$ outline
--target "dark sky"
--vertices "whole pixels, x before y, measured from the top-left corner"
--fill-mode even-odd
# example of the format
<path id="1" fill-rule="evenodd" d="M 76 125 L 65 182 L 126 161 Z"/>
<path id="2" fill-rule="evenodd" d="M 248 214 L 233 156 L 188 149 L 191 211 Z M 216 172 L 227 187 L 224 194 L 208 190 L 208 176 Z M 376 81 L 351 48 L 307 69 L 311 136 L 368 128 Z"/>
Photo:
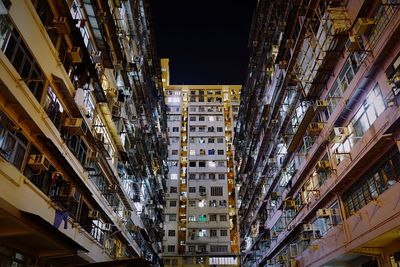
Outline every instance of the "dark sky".
<path id="1" fill-rule="evenodd" d="M 151 6 L 158 54 L 160 58 L 166 57 L 170 59 L 171 84 L 242 84 L 246 73 L 248 61 L 248 50 L 247 45 L 253 12 L 255 5 L 255 0 L 151 0 Z"/>

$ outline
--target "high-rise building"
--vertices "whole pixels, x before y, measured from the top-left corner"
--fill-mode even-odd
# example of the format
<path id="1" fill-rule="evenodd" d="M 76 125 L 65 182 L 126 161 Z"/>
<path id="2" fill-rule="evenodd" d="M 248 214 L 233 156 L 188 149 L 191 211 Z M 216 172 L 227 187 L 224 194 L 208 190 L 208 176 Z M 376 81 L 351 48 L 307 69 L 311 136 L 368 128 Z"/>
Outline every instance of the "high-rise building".
<path id="1" fill-rule="evenodd" d="M 400 10 L 399 1 L 376 0 L 368 1 L 351 0 L 347 1 L 287 1 L 258 1 L 250 38 L 251 55 L 246 82 L 242 90 L 239 117 L 234 141 L 240 186 L 239 197 L 240 245 L 242 266 L 400 266 L 400 127 L 399 97 L 400 87 Z"/>
<path id="2" fill-rule="evenodd" d="M 0 0 L 0 266 L 71 266 L 79 264 L 109 261 L 138 258 L 158 266 L 162 264 L 159 255 L 162 249 L 164 176 L 167 172 L 166 120 L 163 112 L 164 108 L 159 65 L 154 49 L 147 1 L 134 1 L 40 0 L 14 1 Z"/>
<path id="3" fill-rule="evenodd" d="M 165 215 L 164 262 L 166 266 L 212 266 L 235 266 L 239 263 L 238 252 L 238 232 L 236 210 L 236 204 L 233 139 L 239 104 L 240 85 L 170 85 L 169 80 L 169 59 L 161 59 L 162 79 L 167 110 L 167 121 L 169 142 L 168 149 L 168 162 L 169 170 L 167 184 Z"/>

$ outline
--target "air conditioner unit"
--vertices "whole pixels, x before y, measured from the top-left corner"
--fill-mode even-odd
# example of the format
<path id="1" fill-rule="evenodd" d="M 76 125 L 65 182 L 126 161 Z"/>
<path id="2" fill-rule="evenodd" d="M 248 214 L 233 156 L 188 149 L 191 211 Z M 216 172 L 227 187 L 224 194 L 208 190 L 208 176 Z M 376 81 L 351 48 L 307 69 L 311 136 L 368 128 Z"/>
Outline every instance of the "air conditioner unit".
<path id="1" fill-rule="evenodd" d="M 302 231 L 305 232 L 312 232 L 314 228 L 313 224 L 303 224 L 302 227 Z"/>
<path id="2" fill-rule="evenodd" d="M 285 48 L 294 48 L 295 44 L 295 40 L 293 39 L 287 39 L 286 41 Z"/>
<path id="3" fill-rule="evenodd" d="M 72 48 L 68 50 L 69 55 L 73 63 L 80 63 L 82 62 L 82 58 L 81 49 L 80 47 L 72 47 Z"/>
<path id="4" fill-rule="evenodd" d="M 137 233 L 140 232 L 140 227 L 136 225 L 132 225 L 130 228 L 130 231 Z"/>
<path id="5" fill-rule="evenodd" d="M 314 136 L 312 135 L 317 135 L 322 131 L 324 127 L 324 123 L 318 122 L 312 122 L 314 123 L 310 123 L 307 130 L 308 134 Z"/>
<path id="6" fill-rule="evenodd" d="M 284 200 L 284 208 L 285 210 L 294 209 L 296 208 L 296 204 L 295 200 L 289 199 L 288 200 Z"/>
<path id="7" fill-rule="evenodd" d="M 280 256 L 277 256 L 277 261 L 280 263 L 284 263 L 286 259 L 286 257 L 282 255 L 278 255 Z"/>
<path id="8" fill-rule="evenodd" d="M 316 168 L 317 171 L 326 170 L 327 170 L 331 169 L 331 165 L 329 161 L 327 160 L 319 160 L 321 161 L 317 161 Z"/>
<path id="9" fill-rule="evenodd" d="M 102 230 L 107 231 L 111 231 L 113 225 L 110 223 L 105 223 L 104 225 L 103 223 Z"/>
<path id="10" fill-rule="evenodd" d="M 279 61 L 278 67 L 280 68 L 278 69 L 286 69 L 287 67 L 288 62 L 284 60 L 283 61 Z"/>
<path id="11" fill-rule="evenodd" d="M 84 123 L 82 118 L 71 118 L 67 117 L 64 122 L 63 125 L 63 126 L 67 131 L 70 135 L 85 135 L 87 132 L 87 128 L 85 124 Z"/>
<path id="12" fill-rule="evenodd" d="M 108 184 L 107 191 L 110 192 L 117 192 L 118 190 L 118 185 L 116 184 L 110 184 L 109 186 Z"/>
<path id="13" fill-rule="evenodd" d="M 358 37 L 353 35 L 349 35 L 349 39 L 348 43 L 347 50 L 352 53 L 353 52 L 354 52 L 360 49 L 360 45 L 358 39 Z"/>
<path id="14" fill-rule="evenodd" d="M 332 143 L 342 143 L 350 134 L 349 128 L 347 127 L 334 127 L 334 137 L 332 141 Z"/>
<path id="15" fill-rule="evenodd" d="M 96 63 L 96 67 L 98 63 L 99 64 L 101 65 L 101 58 L 102 60 L 101 56 L 102 52 L 100 51 L 94 51 L 96 50 L 92 51 L 91 55 L 93 59 L 94 63 Z M 100 65 L 99 68 L 100 69 L 101 69 Z"/>
<path id="16" fill-rule="evenodd" d="M 57 32 L 57 33 L 62 34 L 69 34 L 70 30 L 70 26 L 69 25 L 66 17 L 57 17 L 53 19 L 53 25 Z"/>
<path id="17" fill-rule="evenodd" d="M 279 193 L 274 191 L 272 192 L 271 193 L 271 200 L 274 200 L 275 201 L 279 199 Z"/>
<path id="18" fill-rule="evenodd" d="M 310 239 L 310 234 L 308 232 L 305 232 L 301 233 L 299 237 L 301 241 L 309 241 Z"/>
<path id="19" fill-rule="evenodd" d="M 364 35 L 368 29 L 374 25 L 375 23 L 374 19 L 368 18 L 358 18 L 356 23 L 353 27 L 352 31 L 354 35 L 361 36 L 359 35 Z"/>
<path id="20" fill-rule="evenodd" d="M 329 104 L 329 101 L 327 100 L 316 100 L 314 105 L 314 109 L 317 111 L 321 111 L 327 108 Z"/>
<path id="21" fill-rule="evenodd" d="M 322 209 L 318 209 L 316 213 L 318 218 L 326 217 L 330 217 L 332 214 L 331 209 L 328 209 L 324 208 Z"/>
<path id="22" fill-rule="evenodd" d="M 44 155 L 40 154 L 31 154 L 29 158 L 28 165 L 34 170 L 40 170 L 40 171 L 44 170 L 48 170 L 50 166 L 50 163 L 48 159 Z"/>
<path id="23" fill-rule="evenodd" d="M 88 217 L 92 219 L 99 219 L 100 217 L 100 211 L 96 210 L 90 210 L 88 214 Z"/>
<path id="24" fill-rule="evenodd" d="M 97 151 L 96 151 L 90 150 L 92 151 L 89 151 L 87 159 L 87 161 L 91 162 L 95 162 L 99 161 L 99 155 Z"/>

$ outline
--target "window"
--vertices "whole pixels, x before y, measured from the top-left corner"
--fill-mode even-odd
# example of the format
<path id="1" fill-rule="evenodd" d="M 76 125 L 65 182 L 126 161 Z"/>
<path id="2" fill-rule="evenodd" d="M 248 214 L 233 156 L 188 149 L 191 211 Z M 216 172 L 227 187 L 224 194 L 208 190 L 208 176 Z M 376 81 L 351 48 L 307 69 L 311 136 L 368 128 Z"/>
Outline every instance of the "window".
<path id="1" fill-rule="evenodd" d="M 199 161 L 199 167 L 205 167 L 205 161 Z"/>
<path id="2" fill-rule="evenodd" d="M 190 116 L 190 121 L 196 121 L 197 117 L 195 116 Z"/>
<path id="3" fill-rule="evenodd" d="M 215 153 L 215 149 L 209 149 L 208 151 L 208 155 L 214 155 Z"/>
<path id="4" fill-rule="evenodd" d="M 204 173 L 200 173 L 199 175 L 199 179 L 202 180 L 206 179 L 206 174 Z"/>
<path id="5" fill-rule="evenodd" d="M 189 167 L 196 167 L 196 161 L 190 161 L 189 163 Z"/>
<path id="6" fill-rule="evenodd" d="M 214 132 L 214 127 L 208 127 L 208 132 Z"/>
<path id="7" fill-rule="evenodd" d="M 176 207 L 177 203 L 177 201 L 173 200 L 171 200 L 170 203 L 170 207 Z"/>
<path id="8" fill-rule="evenodd" d="M 190 111 L 192 112 L 196 112 L 197 110 L 197 108 L 195 107 L 190 107 Z"/>
<path id="9" fill-rule="evenodd" d="M 189 187 L 189 193 L 196 193 L 196 187 Z"/>
<path id="10" fill-rule="evenodd" d="M 177 180 L 178 175 L 176 174 L 170 174 L 170 179 L 173 180 Z"/>
<path id="11" fill-rule="evenodd" d="M 223 138 L 217 138 L 217 143 L 224 143 L 224 142 Z"/>
<path id="12" fill-rule="evenodd" d="M 201 194 L 205 194 L 206 192 L 206 187 L 202 186 L 199 186 L 199 193 Z"/>
<path id="13" fill-rule="evenodd" d="M 205 149 L 200 149 L 200 155 L 205 155 Z"/>
<path id="14" fill-rule="evenodd" d="M 171 155 L 178 155 L 178 150 L 171 150 Z"/>
<path id="15" fill-rule="evenodd" d="M 206 222 L 207 220 L 207 219 L 206 215 L 202 214 L 204 215 L 199 215 L 198 221 L 201 222 Z"/>
<path id="16" fill-rule="evenodd" d="M 217 186 L 219 187 L 211 187 L 211 196 L 223 196 L 223 187 L 221 186 Z"/>
<path id="17" fill-rule="evenodd" d="M 218 161 L 218 167 L 225 167 L 225 161 Z"/>
<path id="18" fill-rule="evenodd" d="M 209 179 L 214 180 L 215 178 L 215 174 L 214 173 L 210 173 L 209 175 Z"/>
<path id="19" fill-rule="evenodd" d="M 210 237 L 217 237 L 217 230 L 215 229 L 210 229 Z"/>
<path id="20" fill-rule="evenodd" d="M 179 132 L 179 127 L 173 127 L 172 130 L 172 132 Z"/>
<path id="21" fill-rule="evenodd" d="M 223 127 L 217 127 L 217 132 L 223 132 Z"/>
<path id="22" fill-rule="evenodd" d="M 217 207 L 217 200 L 210 200 L 209 202 L 209 206 L 212 207 Z"/>
<path id="23" fill-rule="evenodd" d="M 175 246 L 173 245 L 168 245 L 167 247 L 167 251 L 170 252 L 175 252 Z"/>
<path id="24" fill-rule="evenodd" d="M 201 116 L 199 117 L 199 121 L 205 121 L 205 116 Z M 204 109 L 204 108 L 203 108 Z M 204 111 L 204 110 L 203 110 Z"/>
<path id="25" fill-rule="evenodd" d="M 218 174 L 218 179 L 220 180 L 224 180 L 225 178 L 225 174 Z"/>
<path id="26" fill-rule="evenodd" d="M 208 138 L 208 143 L 214 143 L 214 140 L 216 139 L 212 138 Z"/>
<path id="27" fill-rule="evenodd" d="M 199 207 L 201 208 L 206 207 L 206 200 L 203 199 L 199 201 L 198 206 Z"/>
<path id="28" fill-rule="evenodd" d="M 220 215 L 220 221 L 227 221 L 227 216 L 225 215 Z"/>
<path id="29" fill-rule="evenodd" d="M 196 220 L 196 216 L 194 215 L 189 215 L 188 217 L 188 221 L 191 222 L 195 222 Z"/>
<path id="30" fill-rule="evenodd" d="M 192 180 L 196 179 L 196 174 L 192 173 L 189 174 L 189 179 Z"/>
<path id="31" fill-rule="evenodd" d="M 201 237 L 206 237 L 207 235 L 207 230 L 205 229 L 199 229 L 199 231 L 198 236 Z"/>
<path id="32" fill-rule="evenodd" d="M 390 154 L 369 170 L 343 194 L 343 200 L 345 208 L 345 212 L 347 216 L 351 216 L 370 202 L 376 198 L 399 180 L 400 172 L 398 168 L 400 165 L 400 153 L 394 149 Z"/>
<path id="33" fill-rule="evenodd" d="M 168 236 L 173 237 L 171 236 L 175 236 L 175 230 L 168 230 Z"/>
<path id="34" fill-rule="evenodd" d="M 170 193 L 177 193 L 177 187 L 172 187 L 171 185 L 170 189 Z"/>
<path id="35" fill-rule="evenodd" d="M 202 126 L 198 128 L 198 131 L 201 132 L 205 132 L 206 128 L 207 127 Z"/>
<path id="36" fill-rule="evenodd" d="M 208 166 L 211 168 L 215 168 L 216 166 L 216 162 L 214 161 L 208 161 Z"/>
<path id="37" fill-rule="evenodd" d="M 218 150 L 218 155 L 224 155 L 224 150 Z"/>
<path id="38" fill-rule="evenodd" d="M 195 151 L 196 150 L 192 149 L 189 151 L 189 155 L 193 156 L 196 155 Z"/>
<path id="39" fill-rule="evenodd" d="M 373 90 L 368 94 L 366 98 L 363 102 L 362 105 L 352 120 L 355 134 L 356 137 L 360 137 L 364 135 L 364 134 L 370 127 L 381 113 L 385 110 L 385 105 L 378 83 Z"/>
<path id="40" fill-rule="evenodd" d="M 188 248 L 188 252 L 195 252 L 196 248 L 196 246 L 194 245 L 189 245 Z"/>
<path id="41" fill-rule="evenodd" d="M 212 221 L 216 222 L 217 220 L 217 215 L 215 214 L 210 214 L 209 217 L 210 217 L 210 221 Z"/>
<path id="42" fill-rule="evenodd" d="M 210 248 L 210 252 L 228 252 L 228 246 L 224 245 L 211 245 Z"/>
<path id="43" fill-rule="evenodd" d="M 1 117 L 0 124 L 0 152 L 1 156 L 5 158 L 9 162 L 17 168 L 21 169 L 25 156 L 28 143 L 28 141 L 22 133 L 18 131 L 8 119 L 5 115 L 0 112 L 0 119 Z"/>
<path id="44" fill-rule="evenodd" d="M 220 199 L 219 204 L 221 208 L 226 208 L 227 206 L 227 201 L 225 200 L 221 200 Z"/>
<path id="45" fill-rule="evenodd" d="M 167 165 L 171 167 L 174 166 L 178 166 L 178 161 L 168 161 Z"/>
<path id="46" fill-rule="evenodd" d="M 172 259 L 171 262 L 172 265 L 177 265 L 178 263 L 178 259 Z"/>
<path id="47" fill-rule="evenodd" d="M 228 231 L 225 229 L 221 229 L 220 232 L 220 236 L 228 236 Z"/>
<path id="48" fill-rule="evenodd" d="M 176 214 L 169 214 L 169 216 L 168 217 L 170 222 L 175 221 L 176 221 Z"/>
<path id="49" fill-rule="evenodd" d="M 189 200 L 189 206 L 192 207 L 196 207 L 196 201 L 194 200 Z"/>

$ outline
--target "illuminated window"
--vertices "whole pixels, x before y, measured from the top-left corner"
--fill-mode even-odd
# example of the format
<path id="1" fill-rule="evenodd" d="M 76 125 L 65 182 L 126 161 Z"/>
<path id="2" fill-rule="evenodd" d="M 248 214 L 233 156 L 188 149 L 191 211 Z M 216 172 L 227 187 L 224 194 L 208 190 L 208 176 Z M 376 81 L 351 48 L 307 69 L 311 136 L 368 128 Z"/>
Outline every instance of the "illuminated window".
<path id="1" fill-rule="evenodd" d="M 189 215 L 188 217 L 188 221 L 191 222 L 196 222 L 196 216 L 194 215 Z"/>
<path id="2" fill-rule="evenodd" d="M 177 174 L 170 174 L 170 179 L 173 180 L 177 180 L 178 176 Z"/>
<path id="3" fill-rule="evenodd" d="M 193 156 L 196 154 L 194 149 L 191 149 L 189 152 L 190 155 Z"/>
<path id="4" fill-rule="evenodd" d="M 215 117 L 213 116 L 209 116 L 209 121 L 211 122 L 215 121 Z"/>
<path id="5" fill-rule="evenodd" d="M 206 237 L 207 235 L 207 230 L 205 229 L 200 229 L 198 235 L 200 237 Z"/>
<path id="6" fill-rule="evenodd" d="M 215 161 L 208 161 L 208 166 L 211 168 L 215 168 L 216 166 L 216 165 Z"/>
<path id="7" fill-rule="evenodd" d="M 207 219 L 206 215 L 202 214 L 204 215 L 199 215 L 198 221 L 201 222 L 206 222 L 207 220 Z"/>
<path id="8" fill-rule="evenodd" d="M 202 199 L 204 200 L 200 200 L 198 205 L 201 209 L 202 208 L 206 206 L 206 200 Z"/>

